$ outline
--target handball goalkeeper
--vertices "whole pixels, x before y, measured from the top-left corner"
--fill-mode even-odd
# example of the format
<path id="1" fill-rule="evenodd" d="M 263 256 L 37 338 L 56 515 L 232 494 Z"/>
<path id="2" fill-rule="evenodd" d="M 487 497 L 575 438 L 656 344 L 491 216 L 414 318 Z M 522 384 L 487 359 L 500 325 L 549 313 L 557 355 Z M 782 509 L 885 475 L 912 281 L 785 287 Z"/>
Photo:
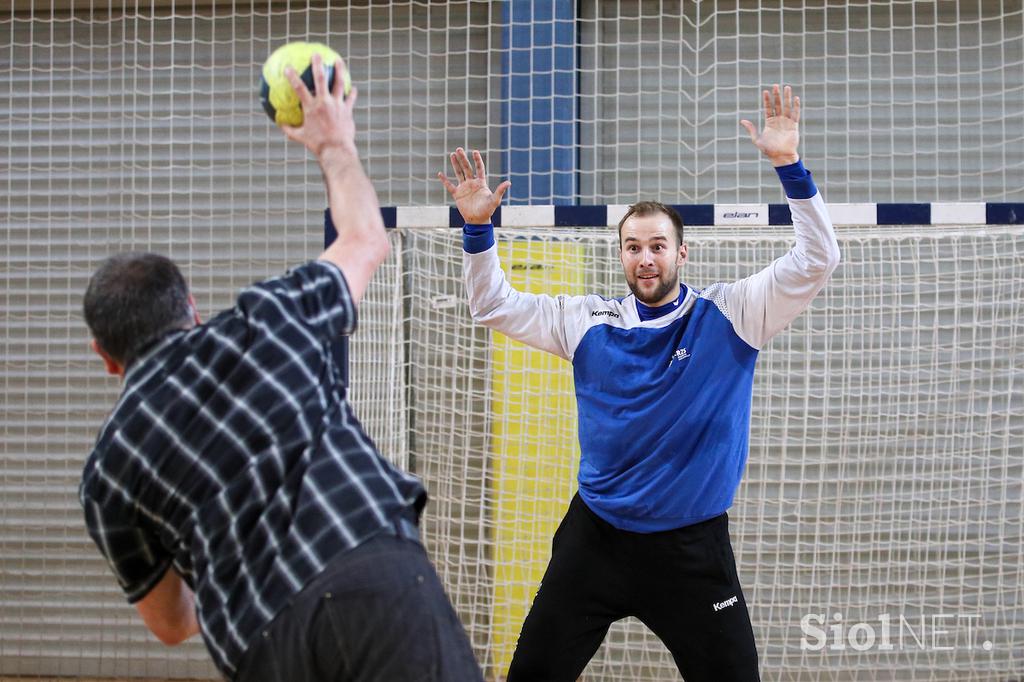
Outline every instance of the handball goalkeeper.
<path id="1" fill-rule="evenodd" d="M 577 679 L 615 621 L 634 615 L 666 644 L 686 682 L 747 682 L 758 679 L 757 653 L 747 608 L 737 574 L 726 514 L 742 475 L 747 455 L 753 373 L 759 351 L 809 305 L 839 263 L 839 249 L 824 202 L 797 155 L 800 100 L 778 86 L 763 92 L 764 127 L 759 133 L 750 121 L 741 122 L 776 170 L 788 198 L 797 241 L 792 250 L 749 278 L 698 289 L 680 283 L 679 270 L 688 260 L 682 220 L 672 208 L 652 201 L 632 205 L 619 224 L 620 261 L 631 294 L 622 298 L 532 295 L 512 289 L 499 264 L 491 218 L 509 182 L 489 190 L 482 157 L 475 151 L 473 165 L 461 147 L 450 157 L 457 184 L 439 174 L 464 218 L 464 271 L 472 318 L 506 335 L 573 363 L 581 454 L 578 491 L 554 537 L 552 556 L 518 640 L 507 682 L 571 682 Z"/>

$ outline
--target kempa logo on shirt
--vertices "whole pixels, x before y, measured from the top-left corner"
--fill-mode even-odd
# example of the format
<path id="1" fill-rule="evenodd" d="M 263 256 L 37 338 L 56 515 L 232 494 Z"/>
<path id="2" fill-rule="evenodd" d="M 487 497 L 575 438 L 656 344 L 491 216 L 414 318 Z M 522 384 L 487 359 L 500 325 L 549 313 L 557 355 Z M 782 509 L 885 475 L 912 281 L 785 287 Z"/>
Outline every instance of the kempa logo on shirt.
<path id="1" fill-rule="evenodd" d="M 680 348 L 675 351 L 670 362 L 670 366 L 675 361 L 682 361 L 692 356 L 685 347 L 684 348 Z"/>
<path id="2" fill-rule="evenodd" d="M 594 317 L 606 316 L 610 317 L 619 318 L 620 316 L 619 314 L 610 310 L 596 310 L 591 312 L 593 318 Z"/>
<path id="3" fill-rule="evenodd" d="M 717 612 L 724 609 L 736 604 L 738 601 L 738 596 L 734 596 L 730 598 L 721 602 L 715 603 L 713 605 L 714 611 Z"/>

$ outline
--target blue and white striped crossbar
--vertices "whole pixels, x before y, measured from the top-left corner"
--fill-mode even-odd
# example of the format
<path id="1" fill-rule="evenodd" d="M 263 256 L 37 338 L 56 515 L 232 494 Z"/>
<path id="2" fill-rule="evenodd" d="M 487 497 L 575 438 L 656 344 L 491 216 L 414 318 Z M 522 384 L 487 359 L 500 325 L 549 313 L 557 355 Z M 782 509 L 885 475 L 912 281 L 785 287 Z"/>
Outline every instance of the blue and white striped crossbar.
<path id="1" fill-rule="evenodd" d="M 828 208 L 834 224 L 863 226 L 882 225 L 993 225 L 1024 224 L 1024 203 L 829 203 Z M 493 215 L 494 225 L 507 227 L 598 226 L 616 225 L 629 207 L 625 204 L 612 205 L 503 205 Z M 681 214 L 685 225 L 706 226 L 786 225 L 792 223 L 788 204 L 692 204 L 672 206 Z M 464 222 L 454 206 L 399 206 L 381 208 L 386 227 L 461 227 Z"/>

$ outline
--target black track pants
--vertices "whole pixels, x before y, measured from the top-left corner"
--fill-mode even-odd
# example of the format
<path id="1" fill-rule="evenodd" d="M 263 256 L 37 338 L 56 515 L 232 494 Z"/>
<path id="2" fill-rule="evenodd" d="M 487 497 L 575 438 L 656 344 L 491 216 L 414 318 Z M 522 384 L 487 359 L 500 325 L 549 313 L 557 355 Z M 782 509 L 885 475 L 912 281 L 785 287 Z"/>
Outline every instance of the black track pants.
<path id="1" fill-rule="evenodd" d="M 646 534 L 618 530 L 593 513 L 577 495 L 554 536 L 552 557 L 520 635 L 508 676 L 508 682 L 574 682 L 601 644 L 612 622 L 635 615 L 666 644 L 686 682 L 751 682 L 759 679 L 755 644 L 747 608 L 738 579 L 725 514 L 697 524 L 669 531 Z"/>

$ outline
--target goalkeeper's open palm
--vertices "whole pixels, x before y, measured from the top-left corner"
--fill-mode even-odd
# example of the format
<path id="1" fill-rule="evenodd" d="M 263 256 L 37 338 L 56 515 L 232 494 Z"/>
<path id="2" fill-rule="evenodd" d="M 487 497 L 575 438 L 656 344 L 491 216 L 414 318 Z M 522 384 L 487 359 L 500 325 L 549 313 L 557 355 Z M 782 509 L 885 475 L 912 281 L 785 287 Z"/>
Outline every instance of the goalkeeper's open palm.
<path id="1" fill-rule="evenodd" d="M 485 224 L 491 222 L 491 216 L 498 207 L 505 192 L 511 184 L 508 180 L 502 182 L 493 193 L 488 187 L 483 159 L 479 151 L 473 150 L 474 170 L 464 149 L 460 147 L 449 156 L 458 185 L 453 184 L 442 171 L 437 176 L 453 198 L 465 222 L 469 224 Z"/>
<path id="2" fill-rule="evenodd" d="M 799 140 L 800 98 L 793 96 L 791 87 L 786 85 L 781 94 L 779 84 L 775 84 L 770 94 L 768 90 L 762 92 L 765 120 L 763 130 L 758 133 L 755 125 L 746 119 L 739 121 L 750 135 L 752 141 L 772 162 L 776 166 L 787 165 L 796 162 L 799 158 L 797 151 Z"/>

